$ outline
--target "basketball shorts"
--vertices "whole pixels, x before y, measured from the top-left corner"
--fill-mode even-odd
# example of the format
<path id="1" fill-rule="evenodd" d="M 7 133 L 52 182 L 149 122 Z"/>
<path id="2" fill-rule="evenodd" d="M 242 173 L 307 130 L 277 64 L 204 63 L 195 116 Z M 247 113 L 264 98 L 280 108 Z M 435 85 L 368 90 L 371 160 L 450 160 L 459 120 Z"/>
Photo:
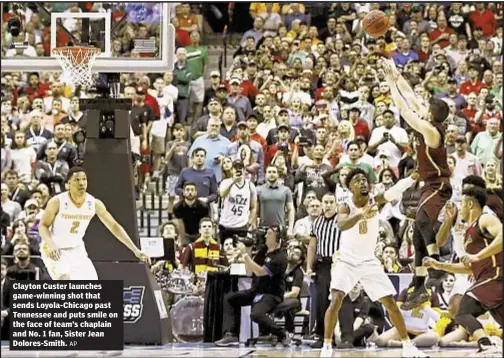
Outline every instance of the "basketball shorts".
<path id="1" fill-rule="evenodd" d="M 89 258 L 84 245 L 82 245 L 77 247 L 68 249 L 60 250 L 61 254 L 60 259 L 56 261 L 50 258 L 45 247 L 41 247 L 41 256 L 50 276 L 54 280 L 58 280 L 63 275 L 68 275 L 71 280 L 98 280 L 97 272 L 92 262 Z"/>
<path id="2" fill-rule="evenodd" d="M 390 295 L 395 296 L 397 292 L 389 278 L 381 266 L 379 260 L 371 260 L 359 263 L 351 263 L 340 259 L 334 263 L 331 269 L 331 279 L 330 290 L 338 290 L 348 294 L 355 285 L 360 282 L 363 288 L 371 300 L 375 301 Z"/>

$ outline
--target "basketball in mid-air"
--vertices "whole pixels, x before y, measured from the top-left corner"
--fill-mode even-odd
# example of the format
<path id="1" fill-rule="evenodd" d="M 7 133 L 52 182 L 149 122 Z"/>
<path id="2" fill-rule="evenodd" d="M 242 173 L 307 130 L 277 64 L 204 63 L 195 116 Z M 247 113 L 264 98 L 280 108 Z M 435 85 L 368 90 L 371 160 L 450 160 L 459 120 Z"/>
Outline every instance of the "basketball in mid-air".
<path id="1" fill-rule="evenodd" d="M 382 36 L 386 33 L 389 27 L 389 20 L 387 15 L 381 11 L 377 10 L 373 10 L 366 15 L 362 21 L 362 25 L 367 34 L 375 38 Z"/>

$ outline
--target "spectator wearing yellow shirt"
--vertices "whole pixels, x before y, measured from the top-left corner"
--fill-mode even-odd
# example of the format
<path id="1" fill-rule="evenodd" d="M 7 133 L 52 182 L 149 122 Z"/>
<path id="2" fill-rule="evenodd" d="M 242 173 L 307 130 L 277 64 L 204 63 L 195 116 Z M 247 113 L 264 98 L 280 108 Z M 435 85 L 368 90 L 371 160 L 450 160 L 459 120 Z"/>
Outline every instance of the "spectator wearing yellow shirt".
<path id="1" fill-rule="evenodd" d="M 249 13 L 251 17 L 255 19 L 258 16 L 263 13 L 267 12 L 267 10 L 266 3 L 262 2 L 252 2 L 250 5 L 249 9 Z M 280 13 L 280 7 L 279 3 L 273 3 L 273 6 L 271 11 L 274 13 Z"/>

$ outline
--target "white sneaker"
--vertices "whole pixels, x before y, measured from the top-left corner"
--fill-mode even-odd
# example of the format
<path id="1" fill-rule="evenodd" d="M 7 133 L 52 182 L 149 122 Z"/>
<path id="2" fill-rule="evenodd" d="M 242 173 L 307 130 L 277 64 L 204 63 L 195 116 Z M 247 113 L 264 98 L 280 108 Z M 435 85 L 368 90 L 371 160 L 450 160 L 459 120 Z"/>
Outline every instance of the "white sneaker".
<path id="1" fill-rule="evenodd" d="M 320 358 L 328 358 L 332 357 L 333 353 L 333 351 L 332 346 L 330 346 L 324 345 L 321 350 L 320 354 Z"/>
<path id="2" fill-rule="evenodd" d="M 503 352 L 502 350 L 502 346 L 497 346 L 493 344 L 490 346 L 484 346 L 483 349 L 478 350 L 478 351 L 467 356 L 468 357 L 481 358 L 479 357 L 489 358 L 493 358 L 502 357 Z"/>
<path id="3" fill-rule="evenodd" d="M 412 342 L 407 342 L 409 343 L 403 343 L 402 351 L 401 356 L 403 358 L 428 358 L 429 356 L 425 353 L 418 349 Z"/>

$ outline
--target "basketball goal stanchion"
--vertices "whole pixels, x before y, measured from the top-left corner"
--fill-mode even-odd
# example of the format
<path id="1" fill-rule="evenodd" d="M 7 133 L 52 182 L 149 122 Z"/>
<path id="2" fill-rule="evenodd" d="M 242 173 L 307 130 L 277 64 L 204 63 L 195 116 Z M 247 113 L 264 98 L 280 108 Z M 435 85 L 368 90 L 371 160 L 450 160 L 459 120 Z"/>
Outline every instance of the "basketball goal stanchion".
<path id="1" fill-rule="evenodd" d="M 92 76 L 92 67 L 97 57 L 101 52 L 100 48 L 80 46 L 66 46 L 64 47 L 58 47 L 53 49 L 52 52 L 62 69 L 63 74 L 62 75 L 65 80 L 71 82 L 75 85 L 81 85 L 91 87 L 94 83 Z"/>

